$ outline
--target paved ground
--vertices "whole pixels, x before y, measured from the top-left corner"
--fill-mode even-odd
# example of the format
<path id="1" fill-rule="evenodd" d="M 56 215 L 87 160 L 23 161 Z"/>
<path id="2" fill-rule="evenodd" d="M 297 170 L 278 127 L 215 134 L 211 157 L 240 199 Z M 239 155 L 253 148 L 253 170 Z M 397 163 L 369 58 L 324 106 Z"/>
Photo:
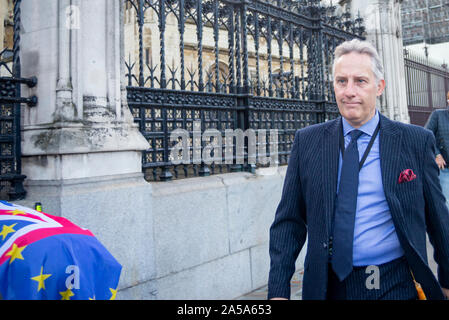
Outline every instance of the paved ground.
<path id="1" fill-rule="evenodd" d="M 303 269 L 296 271 L 292 278 L 291 283 L 291 300 L 301 300 L 302 298 L 302 287 Z M 241 297 L 237 298 L 237 300 L 266 300 L 267 298 L 267 286 L 265 286 L 261 288 Z"/>
<path id="2" fill-rule="evenodd" d="M 300 270 L 296 271 L 292 278 L 291 285 L 291 300 L 302 300 L 302 287 L 303 269 Z M 267 296 L 267 286 L 258 289 L 252 292 L 238 298 L 235 300 L 266 300 Z M 433 258 L 433 248 L 429 241 L 427 241 L 427 252 L 429 265 L 436 276 L 437 273 L 437 265 Z"/>

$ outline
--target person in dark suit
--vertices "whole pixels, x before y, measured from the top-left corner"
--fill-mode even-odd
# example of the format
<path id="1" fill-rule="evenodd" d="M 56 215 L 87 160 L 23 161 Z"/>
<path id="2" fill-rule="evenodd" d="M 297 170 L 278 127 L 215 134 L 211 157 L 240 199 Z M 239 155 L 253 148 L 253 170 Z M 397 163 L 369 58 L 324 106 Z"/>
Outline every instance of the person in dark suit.
<path id="1" fill-rule="evenodd" d="M 434 110 L 430 116 L 425 126 L 428 129 L 432 131 L 436 139 L 436 148 L 435 152 L 436 156 L 435 160 L 440 170 L 440 181 L 442 188 L 444 194 L 447 200 L 449 200 L 449 171 L 448 167 L 449 163 L 449 92 L 447 92 L 447 109 L 442 109 Z"/>
<path id="2" fill-rule="evenodd" d="M 433 146 L 436 140 L 430 131 L 420 127 L 389 120 L 376 109 L 376 101 L 384 89 L 383 68 L 376 49 L 367 41 L 353 40 L 344 42 L 336 48 L 334 55 L 334 90 L 341 117 L 331 121 L 306 127 L 296 132 L 285 178 L 282 194 L 270 232 L 269 252 L 271 260 L 268 287 L 268 299 L 290 299 L 290 279 L 295 271 L 295 262 L 307 239 L 307 250 L 304 265 L 302 296 L 303 300 L 366 299 L 418 299 L 414 279 L 419 283 L 428 299 L 445 299 L 449 292 L 449 260 L 449 214 L 439 182 Z M 434 249 L 434 257 L 438 265 L 438 281 L 427 264 L 426 229 Z"/>

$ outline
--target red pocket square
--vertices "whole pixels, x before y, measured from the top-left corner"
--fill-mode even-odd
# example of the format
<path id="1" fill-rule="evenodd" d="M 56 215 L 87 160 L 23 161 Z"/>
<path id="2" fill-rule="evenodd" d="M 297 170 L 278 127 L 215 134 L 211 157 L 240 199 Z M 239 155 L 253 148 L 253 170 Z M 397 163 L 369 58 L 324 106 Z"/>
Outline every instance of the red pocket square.
<path id="1" fill-rule="evenodd" d="M 399 184 L 404 182 L 408 182 L 413 180 L 417 177 L 411 169 L 405 169 L 405 170 L 401 172 L 399 177 L 398 182 Z"/>

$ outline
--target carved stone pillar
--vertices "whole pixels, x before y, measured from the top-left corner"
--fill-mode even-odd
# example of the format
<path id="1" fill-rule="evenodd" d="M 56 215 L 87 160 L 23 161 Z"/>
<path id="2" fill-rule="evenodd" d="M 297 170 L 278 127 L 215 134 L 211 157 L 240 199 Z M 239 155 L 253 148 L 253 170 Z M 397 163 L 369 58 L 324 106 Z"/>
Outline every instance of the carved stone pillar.
<path id="1" fill-rule="evenodd" d="M 45 212 L 66 217 L 75 223 L 91 231 L 123 266 L 119 287 L 137 295 L 134 286 L 144 282 L 146 291 L 140 295 L 150 300 L 156 284 L 147 280 L 155 277 L 153 229 L 152 222 L 152 186 L 144 180 L 141 165 L 142 151 L 150 146 L 138 130 L 126 103 L 125 71 L 123 55 L 123 1 L 99 0 L 41 0 L 36 1 L 22 1 L 22 32 L 21 37 L 22 73 L 25 78 L 32 74 L 38 77 L 38 84 L 35 88 L 23 90 L 25 96 L 30 94 L 38 96 L 39 102 L 34 108 L 24 107 L 23 115 L 22 168 L 26 176 L 25 187 L 28 193 L 26 199 L 21 201 L 22 205 L 33 206 L 36 201 L 41 202 Z"/>
<path id="2" fill-rule="evenodd" d="M 406 94 L 406 79 L 404 65 L 401 22 L 400 7 L 401 0 L 351 0 L 346 4 L 350 6 L 352 15 L 356 17 L 359 13 L 364 20 L 367 34 L 367 40 L 373 43 L 377 49 L 383 62 L 384 68 L 384 75 L 386 82 L 386 89 L 380 99 L 380 111 L 385 115 L 391 119 L 409 123 L 410 120 L 408 110 Z"/>
<path id="3" fill-rule="evenodd" d="M 40 98 L 38 105 L 33 108 L 25 108 L 23 114 L 23 172 L 29 180 L 52 181 L 56 180 L 89 178 L 111 175 L 141 173 L 141 150 L 148 148 L 148 144 L 138 130 L 128 109 L 126 102 L 123 58 L 123 41 L 121 17 L 121 2 L 104 0 L 89 1 L 85 0 L 41 0 L 38 5 L 33 1 L 22 1 L 22 70 L 23 76 L 34 75 L 38 77 L 39 83 L 37 87 L 29 90 Z"/>

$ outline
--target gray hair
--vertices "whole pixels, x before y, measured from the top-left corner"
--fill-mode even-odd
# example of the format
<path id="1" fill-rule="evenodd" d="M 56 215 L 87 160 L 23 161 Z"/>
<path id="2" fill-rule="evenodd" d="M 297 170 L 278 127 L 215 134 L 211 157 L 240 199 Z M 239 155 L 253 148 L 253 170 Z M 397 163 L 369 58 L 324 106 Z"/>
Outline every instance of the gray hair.
<path id="1" fill-rule="evenodd" d="M 335 75 L 335 62 L 342 56 L 354 52 L 361 54 L 366 54 L 371 58 L 372 62 L 372 70 L 375 77 L 377 83 L 382 79 L 384 79 L 384 72 L 382 63 L 378 53 L 376 49 L 370 42 L 366 41 L 362 41 L 358 39 L 352 39 L 354 40 L 344 42 L 337 46 L 334 52 L 333 75 Z"/>

